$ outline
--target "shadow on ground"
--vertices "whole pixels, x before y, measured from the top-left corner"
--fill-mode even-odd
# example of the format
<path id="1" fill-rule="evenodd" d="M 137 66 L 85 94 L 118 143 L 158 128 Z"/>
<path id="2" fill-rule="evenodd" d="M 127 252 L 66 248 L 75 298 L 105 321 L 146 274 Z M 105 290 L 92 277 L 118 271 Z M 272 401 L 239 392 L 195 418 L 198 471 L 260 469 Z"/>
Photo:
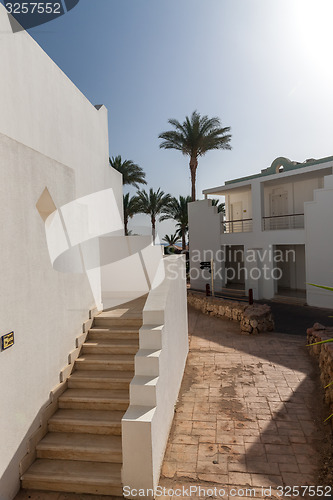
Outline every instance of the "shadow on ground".
<path id="1" fill-rule="evenodd" d="M 295 335 L 305 335 L 307 328 L 311 328 L 316 321 L 326 326 L 333 326 L 333 310 L 302 305 L 293 305 L 266 300 L 264 301 L 258 301 L 258 303 L 268 304 L 271 307 L 275 322 L 275 331 Z"/>

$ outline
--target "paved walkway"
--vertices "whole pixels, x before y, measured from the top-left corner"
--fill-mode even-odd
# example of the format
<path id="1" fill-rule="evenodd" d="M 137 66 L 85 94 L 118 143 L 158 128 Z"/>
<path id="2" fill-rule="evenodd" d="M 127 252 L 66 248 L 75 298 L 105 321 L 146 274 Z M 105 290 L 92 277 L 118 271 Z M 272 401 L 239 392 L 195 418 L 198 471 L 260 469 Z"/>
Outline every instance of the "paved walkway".
<path id="1" fill-rule="evenodd" d="M 318 451 L 323 439 L 322 415 L 313 409 L 321 408 L 321 396 L 316 377 L 313 372 L 315 364 L 306 351 L 305 337 L 270 333 L 253 336 L 246 336 L 239 334 L 239 324 L 207 316 L 191 309 L 189 317 L 190 341 L 190 352 L 162 470 L 161 486 L 168 488 L 194 487 L 199 485 L 204 488 L 216 487 L 225 490 L 225 495 L 216 496 L 211 490 L 209 498 L 246 498 L 245 488 L 254 489 L 256 498 L 282 498 L 276 494 L 276 487 L 285 485 L 296 486 L 317 484 L 320 455 Z M 271 488 L 272 492 L 262 492 L 262 488 Z"/>

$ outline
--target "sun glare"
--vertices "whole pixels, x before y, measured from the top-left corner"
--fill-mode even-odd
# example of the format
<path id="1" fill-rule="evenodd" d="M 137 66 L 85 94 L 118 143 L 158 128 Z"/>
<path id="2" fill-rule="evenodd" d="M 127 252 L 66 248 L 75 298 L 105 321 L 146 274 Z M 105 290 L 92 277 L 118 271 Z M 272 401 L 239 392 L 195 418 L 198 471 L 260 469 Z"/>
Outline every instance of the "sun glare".
<path id="1" fill-rule="evenodd" d="M 295 39 L 298 38 L 305 51 L 309 66 L 309 71 L 321 71 L 326 76 L 329 74 L 333 78 L 333 71 L 331 63 L 332 44 L 333 38 L 332 31 L 333 9 L 333 2 L 330 0 L 296 0 L 289 4 L 293 10 L 293 20 L 295 31 Z"/>

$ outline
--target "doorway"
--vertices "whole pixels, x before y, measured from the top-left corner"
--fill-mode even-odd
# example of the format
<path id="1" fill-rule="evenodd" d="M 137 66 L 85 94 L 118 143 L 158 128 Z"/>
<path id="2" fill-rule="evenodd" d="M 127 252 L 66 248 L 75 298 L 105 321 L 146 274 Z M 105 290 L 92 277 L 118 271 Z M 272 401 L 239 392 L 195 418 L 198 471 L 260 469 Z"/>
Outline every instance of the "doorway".
<path id="1" fill-rule="evenodd" d="M 272 193 L 270 196 L 270 216 L 271 214 L 270 227 L 272 229 L 288 229 L 288 216 L 287 218 L 288 210 L 288 192 L 286 191 L 281 193 Z"/>
<path id="2" fill-rule="evenodd" d="M 240 201 L 241 202 L 236 202 L 231 204 L 231 221 L 236 221 L 231 223 L 231 232 L 242 232 L 242 221 L 241 223 L 242 216 L 242 202 Z"/>

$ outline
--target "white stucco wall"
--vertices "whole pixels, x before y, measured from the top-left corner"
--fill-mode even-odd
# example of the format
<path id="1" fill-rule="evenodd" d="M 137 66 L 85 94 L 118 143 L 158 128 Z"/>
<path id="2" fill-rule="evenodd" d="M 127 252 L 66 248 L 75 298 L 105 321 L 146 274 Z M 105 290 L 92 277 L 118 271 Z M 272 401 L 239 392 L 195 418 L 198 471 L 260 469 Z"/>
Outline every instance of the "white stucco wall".
<path id="1" fill-rule="evenodd" d="M 4 6 L 0 3 L 0 50 L 1 68 L 0 91 L 0 132 L 61 163 L 69 166 L 81 174 L 76 178 L 76 198 L 102 189 L 121 175 L 114 171 L 105 168 L 109 153 L 107 127 L 107 111 L 105 107 L 95 108 L 60 69 L 25 31 L 16 34 L 12 33 Z M 122 193 L 118 188 L 117 195 Z"/>
<path id="2" fill-rule="evenodd" d="M 215 290 L 221 290 L 222 286 L 221 271 L 221 263 L 215 258 L 221 250 L 221 228 L 222 218 L 221 214 L 217 212 L 217 208 L 213 206 L 210 199 L 202 200 L 188 203 L 189 240 L 190 260 L 190 269 L 191 287 L 195 289 L 205 289 L 206 284 L 211 285 L 211 275 L 207 269 L 201 271 L 200 266 L 200 261 L 210 261 L 214 255 L 215 276 L 214 285 Z"/>
<path id="3" fill-rule="evenodd" d="M 60 273 L 52 268 L 46 241 L 44 223 L 35 206 L 46 186 L 57 208 L 81 196 L 112 187 L 120 209 L 122 202 L 121 176 L 108 166 L 107 110 L 103 107 L 98 110 L 88 101 L 25 31 L 13 35 L 5 9 L 0 3 L 0 50 L 1 68 L 0 91 L 0 221 L 2 232 L 0 255 L 1 276 L 0 285 L 1 308 L 0 335 L 15 331 L 15 346 L 0 353 L 0 375 L 2 382 L 0 392 L 2 407 L 0 414 L 0 500 L 11 500 L 19 487 L 19 463 L 26 451 L 26 439 L 39 422 L 33 422 L 41 407 L 47 400 L 50 392 L 59 382 L 59 372 L 68 363 L 68 354 L 75 346 L 75 338 L 80 332 L 94 301 L 87 277 L 83 274 Z"/>
<path id="4" fill-rule="evenodd" d="M 184 256 L 170 256 L 161 261 L 156 277 L 157 286 L 150 291 L 143 312 L 143 326 L 140 330 L 140 348 L 135 359 L 135 376 L 130 386 L 130 405 L 122 421 L 123 461 L 123 485 L 131 488 L 155 489 L 158 483 L 165 450 L 174 414 L 174 409 L 182 379 L 188 351 L 187 298 Z M 159 280 L 164 276 L 163 282 Z"/>
<path id="5" fill-rule="evenodd" d="M 306 263 L 307 299 L 308 304 L 313 306 L 322 307 L 333 308 L 333 292 L 308 285 L 311 283 L 331 287 L 333 287 L 333 221 L 332 217 L 333 211 L 333 175 L 324 178 L 324 188 L 315 191 L 314 196 L 314 201 L 305 203 L 305 223 L 306 245 L 305 249 Z"/>

